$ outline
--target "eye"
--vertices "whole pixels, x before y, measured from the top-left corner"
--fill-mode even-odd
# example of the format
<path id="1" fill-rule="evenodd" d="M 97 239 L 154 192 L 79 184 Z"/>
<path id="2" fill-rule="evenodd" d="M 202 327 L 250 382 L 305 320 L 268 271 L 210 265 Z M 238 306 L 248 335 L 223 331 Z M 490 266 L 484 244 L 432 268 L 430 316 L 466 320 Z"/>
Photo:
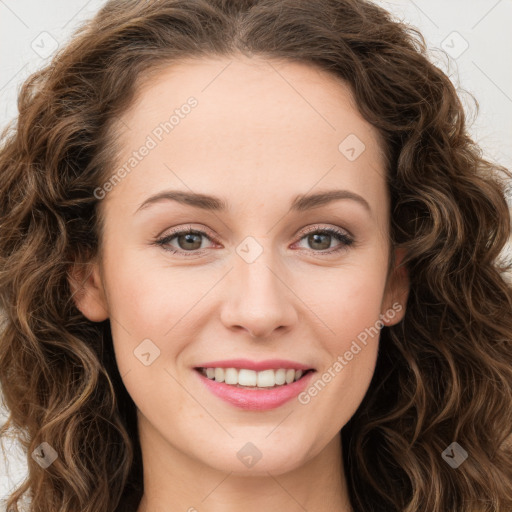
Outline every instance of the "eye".
<path id="1" fill-rule="evenodd" d="M 346 232 L 338 228 L 322 228 L 318 226 L 314 226 L 307 229 L 305 234 L 300 240 L 306 239 L 306 242 L 312 247 L 318 249 L 327 254 L 338 253 L 339 251 L 346 250 L 354 243 L 354 239 Z M 337 247 L 330 248 L 331 242 L 333 238 L 341 242 Z"/>
<path id="2" fill-rule="evenodd" d="M 194 230 L 190 227 L 186 230 L 178 230 L 174 231 L 162 238 L 158 239 L 155 243 L 173 254 L 181 254 L 186 257 L 197 256 L 197 252 L 202 246 L 201 237 L 205 237 L 209 240 L 213 240 L 204 231 L 198 230 Z M 176 238 L 178 245 L 178 249 L 176 249 L 169 243 Z"/>
<path id="3" fill-rule="evenodd" d="M 343 250 L 347 250 L 355 241 L 348 233 L 338 228 L 322 228 L 318 226 L 312 226 L 306 230 L 305 234 L 300 238 L 299 242 L 305 239 L 313 250 L 312 252 L 322 254 L 330 254 L 337 253 Z M 190 225 L 187 230 L 176 230 L 157 240 L 154 243 L 169 252 L 187 257 L 199 256 L 205 252 L 202 247 L 202 237 L 214 242 L 213 237 L 209 236 L 205 231 L 192 229 Z M 340 241 L 339 245 L 332 248 L 330 247 L 333 239 Z M 178 248 L 170 243 L 176 238 Z"/>

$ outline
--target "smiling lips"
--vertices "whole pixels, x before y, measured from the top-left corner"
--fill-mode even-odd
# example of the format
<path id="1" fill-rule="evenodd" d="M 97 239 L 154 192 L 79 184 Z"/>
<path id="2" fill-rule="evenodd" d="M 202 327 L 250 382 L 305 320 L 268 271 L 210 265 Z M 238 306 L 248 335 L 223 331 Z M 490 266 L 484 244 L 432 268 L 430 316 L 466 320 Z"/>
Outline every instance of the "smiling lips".
<path id="1" fill-rule="evenodd" d="M 214 394 L 225 401 L 240 408 L 251 410 L 267 410 L 280 406 L 299 394 L 306 386 L 315 370 L 300 363 L 284 360 L 269 360 L 258 362 L 247 360 L 230 360 L 228 361 L 217 361 L 204 363 L 194 368 L 205 386 Z"/>

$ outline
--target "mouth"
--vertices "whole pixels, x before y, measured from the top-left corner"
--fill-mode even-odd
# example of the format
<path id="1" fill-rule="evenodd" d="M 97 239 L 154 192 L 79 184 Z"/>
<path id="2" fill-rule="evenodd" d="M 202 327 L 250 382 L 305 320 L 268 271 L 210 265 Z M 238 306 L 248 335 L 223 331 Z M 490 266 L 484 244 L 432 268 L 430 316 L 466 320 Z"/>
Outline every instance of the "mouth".
<path id="1" fill-rule="evenodd" d="M 274 409 L 289 403 L 310 385 L 316 371 L 310 368 L 298 369 L 298 370 L 287 368 L 266 369 L 258 371 L 244 368 L 204 367 L 194 367 L 194 372 L 198 377 L 204 388 L 217 397 L 230 405 L 246 411 L 262 412 Z"/>
<path id="2" fill-rule="evenodd" d="M 242 368 L 200 367 L 195 367 L 194 370 L 210 380 L 237 388 L 252 390 L 266 390 L 279 388 L 288 386 L 298 381 L 303 379 L 309 374 L 315 371 L 314 369 L 297 369 L 283 368 L 269 369 L 258 371 Z"/>

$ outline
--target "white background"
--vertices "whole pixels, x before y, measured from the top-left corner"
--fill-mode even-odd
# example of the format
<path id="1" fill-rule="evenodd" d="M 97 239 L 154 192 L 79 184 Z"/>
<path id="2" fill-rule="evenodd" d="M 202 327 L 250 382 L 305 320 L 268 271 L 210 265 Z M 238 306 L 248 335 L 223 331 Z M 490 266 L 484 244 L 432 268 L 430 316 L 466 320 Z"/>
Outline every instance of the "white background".
<path id="1" fill-rule="evenodd" d="M 512 169 L 512 67 L 509 62 L 512 51 L 512 0 L 392 0 L 376 2 L 394 13 L 400 19 L 420 29 L 426 39 L 434 61 L 446 72 L 461 91 L 470 119 L 474 119 L 473 103 L 463 91 L 473 94 L 480 104 L 479 116 L 470 125 L 470 132 L 483 149 L 485 156 Z M 65 44 L 81 22 L 94 14 L 105 1 L 99 0 L 0 0 L 0 129 L 17 115 L 16 97 L 19 87 L 30 74 L 49 61 L 54 49 Z M 10 457 L 6 462 L 0 451 L 0 499 L 8 490 L 25 477 L 25 462 L 18 445 L 6 440 L 3 444 Z M 5 411 L 0 410 L 0 423 L 4 421 Z"/>

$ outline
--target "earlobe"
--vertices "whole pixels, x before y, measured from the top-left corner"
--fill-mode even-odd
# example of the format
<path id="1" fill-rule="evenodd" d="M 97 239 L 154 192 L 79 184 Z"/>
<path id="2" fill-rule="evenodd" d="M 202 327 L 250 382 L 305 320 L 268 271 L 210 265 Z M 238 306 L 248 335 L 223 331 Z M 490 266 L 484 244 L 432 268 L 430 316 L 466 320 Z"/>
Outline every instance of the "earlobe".
<path id="1" fill-rule="evenodd" d="M 405 249 L 396 249 L 395 254 L 395 264 L 388 282 L 383 302 L 383 309 L 381 312 L 381 319 L 384 324 L 389 327 L 398 323 L 402 320 L 405 314 L 406 306 L 410 289 L 410 281 L 408 272 L 405 266 L 400 266 L 405 254 Z"/>
<path id="2" fill-rule="evenodd" d="M 85 317 L 94 322 L 101 322 L 108 318 L 108 310 L 102 283 L 99 267 L 97 263 L 92 264 L 76 264 L 71 267 L 68 272 L 68 280 L 73 300 L 76 306 L 82 313 Z"/>

